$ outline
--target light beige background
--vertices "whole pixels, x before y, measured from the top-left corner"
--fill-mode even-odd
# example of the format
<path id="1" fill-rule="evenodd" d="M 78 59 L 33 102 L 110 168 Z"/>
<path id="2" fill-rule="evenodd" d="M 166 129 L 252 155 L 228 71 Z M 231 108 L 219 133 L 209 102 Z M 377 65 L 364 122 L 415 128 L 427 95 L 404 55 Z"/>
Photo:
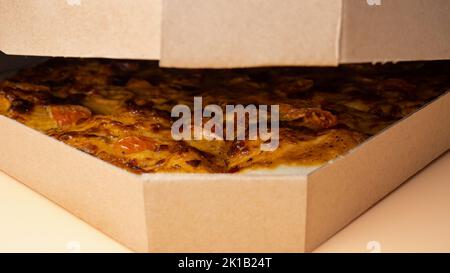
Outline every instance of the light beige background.
<path id="1" fill-rule="evenodd" d="M 447 152 L 401 187 L 372 208 L 317 249 L 316 252 L 436 252 L 450 252 L 450 153 Z M 36 193 L 4 174 L 0 172 L 0 252 L 129 252 L 129 250 L 101 233 Z"/>

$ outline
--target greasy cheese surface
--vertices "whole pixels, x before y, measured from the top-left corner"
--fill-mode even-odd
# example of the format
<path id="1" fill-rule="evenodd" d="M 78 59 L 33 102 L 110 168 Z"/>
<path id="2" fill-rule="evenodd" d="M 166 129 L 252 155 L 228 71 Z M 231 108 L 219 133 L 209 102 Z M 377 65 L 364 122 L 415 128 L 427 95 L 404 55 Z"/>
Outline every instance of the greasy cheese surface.
<path id="1" fill-rule="evenodd" d="M 266 68 L 223 70 L 187 70 L 158 68 L 156 62 L 109 60 L 65 59 L 57 58 L 32 68 L 23 70 L 13 77 L 0 84 L 0 113 L 83 151 L 127 170 L 137 173 L 168 172 L 207 173 L 229 173 L 282 166 L 306 166 L 322 164 L 346 152 L 394 122 L 411 113 L 449 89 L 450 62 L 412 63 L 393 65 L 357 65 L 334 68 Z M 171 136 L 171 126 L 175 120 L 169 116 L 173 105 L 184 104 L 193 108 L 193 96 L 202 96 L 204 105 L 215 104 L 224 107 L 228 104 L 280 105 L 280 145 L 274 152 L 260 151 L 260 141 L 174 141 Z"/>

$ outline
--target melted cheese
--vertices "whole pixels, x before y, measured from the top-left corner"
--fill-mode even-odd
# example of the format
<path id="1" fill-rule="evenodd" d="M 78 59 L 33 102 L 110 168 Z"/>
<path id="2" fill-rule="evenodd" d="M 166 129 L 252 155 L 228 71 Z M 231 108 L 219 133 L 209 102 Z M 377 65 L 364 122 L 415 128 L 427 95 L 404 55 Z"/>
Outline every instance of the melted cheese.
<path id="1" fill-rule="evenodd" d="M 205 173 L 265 172 L 276 168 L 291 169 L 299 166 L 306 169 L 312 169 L 345 153 L 392 123 L 415 110 L 450 87 L 449 74 L 449 62 L 436 68 L 414 68 L 401 73 L 381 68 L 369 69 L 336 68 L 332 69 L 263 68 L 227 70 L 183 70 L 158 68 L 154 62 L 69 59 L 53 59 L 35 68 L 23 70 L 11 79 L 0 84 L 0 114 L 14 119 L 83 151 L 127 170 L 137 173 L 168 172 Z M 216 104 L 223 107 L 228 104 L 280 105 L 280 146 L 275 151 L 265 152 L 260 150 L 261 141 L 174 141 L 171 136 L 171 126 L 174 121 L 170 116 L 171 108 L 179 103 L 193 107 L 193 96 L 202 96 L 204 104 Z M 389 73 L 395 73 L 395 78 L 391 78 Z"/>

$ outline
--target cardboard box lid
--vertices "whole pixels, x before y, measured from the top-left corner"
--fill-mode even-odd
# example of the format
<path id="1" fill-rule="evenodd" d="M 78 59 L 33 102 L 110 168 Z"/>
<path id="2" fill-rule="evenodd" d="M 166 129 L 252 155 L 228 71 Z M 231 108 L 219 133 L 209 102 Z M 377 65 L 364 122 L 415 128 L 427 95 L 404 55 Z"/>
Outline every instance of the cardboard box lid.
<path id="1" fill-rule="evenodd" d="M 87 1 L 83 0 L 52 0 L 42 1 L 26 0 L 16 1 L 0 0 L 0 50 L 10 54 L 24 55 L 159 59 L 162 66 L 177 67 L 243 67 L 277 65 L 336 65 L 340 63 L 399 61 L 412 60 L 450 59 L 450 0 L 335 0 L 331 1 L 313 0 L 137 0 L 130 1 L 114 0 Z"/>

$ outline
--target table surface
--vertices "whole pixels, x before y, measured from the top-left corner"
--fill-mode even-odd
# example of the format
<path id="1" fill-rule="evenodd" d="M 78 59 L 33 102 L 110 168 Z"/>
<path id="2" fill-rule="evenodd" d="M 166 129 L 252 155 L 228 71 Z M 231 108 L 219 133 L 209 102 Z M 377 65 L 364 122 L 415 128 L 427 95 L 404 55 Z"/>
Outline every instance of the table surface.
<path id="1" fill-rule="evenodd" d="M 416 175 L 318 248 L 315 252 L 450 252 L 450 153 L 448 152 Z M 0 252 L 131 252 L 127 248 L 121 245 L 20 183 L 0 172 Z"/>

